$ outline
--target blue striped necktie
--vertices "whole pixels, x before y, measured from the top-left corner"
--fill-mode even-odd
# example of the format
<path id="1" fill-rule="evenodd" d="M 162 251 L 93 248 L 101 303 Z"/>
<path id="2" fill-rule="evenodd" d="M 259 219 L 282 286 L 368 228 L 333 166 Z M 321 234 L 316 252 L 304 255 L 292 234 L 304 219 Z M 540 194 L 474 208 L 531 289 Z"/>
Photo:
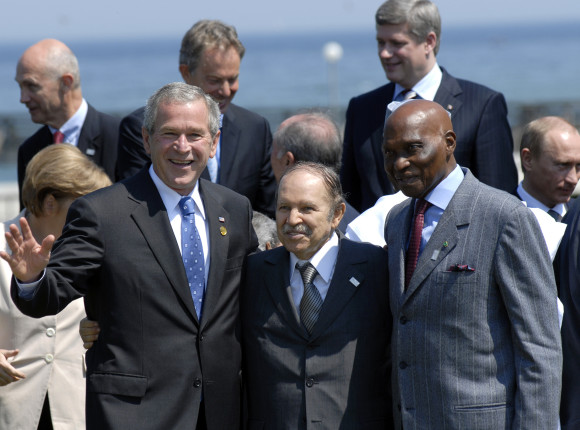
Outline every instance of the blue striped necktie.
<path id="1" fill-rule="evenodd" d="M 300 273 L 304 284 L 304 293 L 300 303 L 300 310 L 301 320 L 310 335 L 318 317 L 323 301 L 319 292 L 313 281 L 317 274 L 317 272 L 313 265 L 309 262 L 301 264 L 298 262 L 296 266 Z"/>
<path id="2" fill-rule="evenodd" d="M 205 285 L 205 269 L 202 243 L 197 229 L 195 225 L 194 214 L 194 203 L 192 197 L 183 197 L 179 203 L 180 210 L 182 215 L 181 226 L 181 235 L 182 257 L 187 276 L 189 286 L 198 318 L 201 322 L 201 317 Z"/>

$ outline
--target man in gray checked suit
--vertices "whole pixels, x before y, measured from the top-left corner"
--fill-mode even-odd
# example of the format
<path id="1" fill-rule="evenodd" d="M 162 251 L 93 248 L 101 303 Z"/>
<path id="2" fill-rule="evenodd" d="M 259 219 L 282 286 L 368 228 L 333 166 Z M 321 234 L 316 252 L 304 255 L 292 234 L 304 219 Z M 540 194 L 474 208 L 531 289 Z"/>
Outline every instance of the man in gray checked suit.
<path id="1" fill-rule="evenodd" d="M 393 208 L 386 219 L 385 236 L 388 247 L 388 264 L 390 283 L 390 302 L 395 324 L 393 332 L 393 397 L 396 429 L 534 429 L 557 429 L 562 367 L 561 345 L 557 314 L 556 289 L 549 257 L 540 230 L 533 214 L 513 196 L 485 185 L 478 181 L 469 170 L 458 166 L 454 158 L 456 139 L 448 113 L 438 103 L 422 100 L 415 100 L 400 105 L 386 121 L 383 148 L 386 170 L 390 178 L 410 199 Z M 419 222 L 423 199 L 428 202 L 423 225 Z M 415 268 L 411 257 L 414 243 L 419 250 Z"/>
<path id="2" fill-rule="evenodd" d="M 345 207 L 338 176 L 331 168 L 318 164 L 301 162 L 290 167 L 281 178 L 278 192 L 276 218 L 279 238 L 284 246 L 249 256 L 247 263 L 246 274 L 240 295 L 241 307 L 244 377 L 248 395 L 249 429 L 272 430 L 349 430 L 354 429 L 385 430 L 392 429 L 390 373 L 390 339 L 392 324 L 388 295 L 386 252 L 381 248 L 340 238 L 335 231 L 344 213 Z M 313 265 L 302 274 L 298 267 L 305 263 Z M 306 277 L 309 270 L 313 278 Z"/>

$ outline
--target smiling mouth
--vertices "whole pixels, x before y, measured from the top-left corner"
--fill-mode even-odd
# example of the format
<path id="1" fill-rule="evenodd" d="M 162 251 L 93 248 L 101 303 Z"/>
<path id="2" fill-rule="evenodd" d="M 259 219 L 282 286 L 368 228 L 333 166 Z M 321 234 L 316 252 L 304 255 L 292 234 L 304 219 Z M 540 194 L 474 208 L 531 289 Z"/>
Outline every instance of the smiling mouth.
<path id="1" fill-rule="evenodd" d="M 177 166 L 189 166 L 195 161 L 193 160 L 169 160 L 170 162 L 171 163 Z"/>

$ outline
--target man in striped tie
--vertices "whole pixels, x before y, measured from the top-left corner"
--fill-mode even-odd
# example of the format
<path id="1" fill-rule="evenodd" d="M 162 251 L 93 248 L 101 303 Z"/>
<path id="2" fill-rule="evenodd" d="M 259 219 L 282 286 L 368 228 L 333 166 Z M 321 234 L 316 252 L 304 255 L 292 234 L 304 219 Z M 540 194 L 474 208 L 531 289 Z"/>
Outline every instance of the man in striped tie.
<path id="1" fill-rule="evenodd" d="M 242 285 L 241 301 L 244 374 L 248 397 L 250 427 L 281 430 L 316 428 L 332 430 L 340 428 L 392 429 L 392 412 L 390 378 L 390 341 L 392 322 L 389 303 L 385 251 L 376 246 L 351 241 L 336 233 L 336 229 L 344 213 L 345 207 L 337 172 L 330 168 L 313 162 L 298 162 L 289 168 L 280 179 L 277 197 L 276 216 L 278 236 L 284 246 L 248 257 L 245 280 Z"/>

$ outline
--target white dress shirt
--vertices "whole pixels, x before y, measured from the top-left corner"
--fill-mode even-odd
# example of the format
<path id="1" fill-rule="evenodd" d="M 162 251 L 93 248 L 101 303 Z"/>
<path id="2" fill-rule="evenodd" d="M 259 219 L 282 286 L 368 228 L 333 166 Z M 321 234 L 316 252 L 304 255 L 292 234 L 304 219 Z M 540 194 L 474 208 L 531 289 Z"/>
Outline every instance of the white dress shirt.
<path id="1" fill-rule="evenodd" d="M 313 281 L 320 294 L 323 301 L 325 300 L 335 268 L 339 249 L 339 242 L 337 234 L 333 232 L 331 237 L 315 255 L 308 260 L 315 268 L 318 273 Z M 300 304 L 304 291 L 304 284 L 300 273 L 296 267 L 296 262 L 305 262 L 305 260 L 301 260 L 292 253 L 290 253 L 290 285 L 295 306 L 300 317 Z"/>
<path id="2" fill-rule="evenodd" d="M 79 137 L 88 111 L 88 105 L 84 97 L 79 108 L 72 117 L 67 120 L 60 129 L 56 129 L 50 126 L 48 127 L 53 135 L 57 130 L 64 134 L 64 138 L 63 143 L 68 143 L 74 146 L 78 146 Z"/>
<path id="3" fill-rule="evenodd" d="M 410 89 L 413 91 L 422 99 L 426 100 L 433 101 L 442 80 L 442 72 L 437 62 L 432 69 L 416 84 Z M 393 96 L 393 100 L 396 100 L 400 93 L 406 89 L 399 84 L 395 84 L 395 90 Z"/>

